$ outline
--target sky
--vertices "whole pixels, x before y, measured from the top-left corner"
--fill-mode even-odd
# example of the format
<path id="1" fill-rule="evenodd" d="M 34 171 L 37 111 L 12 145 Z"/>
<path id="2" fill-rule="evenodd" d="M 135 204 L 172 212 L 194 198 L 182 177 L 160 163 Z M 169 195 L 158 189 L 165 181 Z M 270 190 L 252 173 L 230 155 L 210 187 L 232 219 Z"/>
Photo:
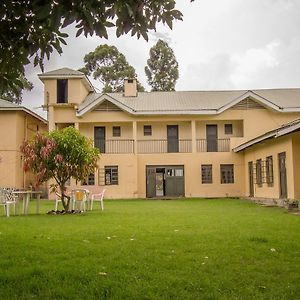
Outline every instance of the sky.
<path id="1" fill-rule="evenodd" d="M 215 90 L 275 88 L 287 88 L 300 87 L 300 0 L 196 0 L 192 3 L 188 0 L 178 0 L 176 6 L 183 14 L 183 21 L 176 21 L 172 31 L 167 26 L 159 25 L 156 32 L 151 32 L 147 41 L 126 35 L 116 39 L 115 30 L 110 30 L 108 40 L 94 36 L 86 38 L 82 36 L 76 38 L 74 26 L 68 27 L 66 31 L 69 35 L 66 41 L 68 45 L 63 47 L 63 55 L 55 53 L 51 56 L 49 61 L 45 61 L 45 72 L 64 67 L 76 69 L 83 67 L 83 57 L 101 44 L 114 45 L 125 55 L 128 61 L 136 70 L 139 80 L 146 89 L 150 91 L 144 70 L 150 49 L 160 39 L 166 40 L 173 50 L 179 65 L 179 78 L 176 85 L 176 90 L 186 91 L 191 90 Z M 23 105 L 32 109 L 37 113 L 45 117 L 45 113 L 40 107 L 43 103 L 43 85 L 37 76 L 42 70 L 29 64 L 26 68 L 26 76 L 34 85 L 33 91 L 23 93 Z M 101 83 L 91 80 L 95 87 L 101 89 Z"/>

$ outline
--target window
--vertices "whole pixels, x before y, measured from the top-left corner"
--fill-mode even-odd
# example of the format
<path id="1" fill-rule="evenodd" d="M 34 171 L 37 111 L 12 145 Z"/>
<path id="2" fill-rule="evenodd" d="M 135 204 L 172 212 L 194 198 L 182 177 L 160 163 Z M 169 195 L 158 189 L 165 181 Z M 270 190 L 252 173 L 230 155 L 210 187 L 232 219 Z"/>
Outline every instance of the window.
<path id="1" fill-rule="evenodd" d="M 212 166 L 211 164 L 209 165 L 201 165 L 202 184 L 207 184 L 212 183 Z"/>
<path id="2" fill-rule="evenodd" d="M 220 169 L 221 180 L 221 184 L 227 184 L 234 183 L 234 165 L 232 164 L 221 164 Z"/>
<path id="3" fill-rule="evenodd" d="M 88 176 L 87 175 L 86 181 L 85 179 L 82 183 L 82 185 L 95 185 L 95 176 L 93 173 L 91 174 Z"/>
<path id="4" fill-rule="evenodd" d="M 100 153 L 105 153 L 106 147 L 105 129 L 106 128 L 102 126 L 100 127 L 94 127 L 94 147 L 99 149 L 100 151 Z"/>
<path id="5" fill-rule="evenodd" d="M 121 135 L 121 127 L 119 126 L 113 126 L 113 137 L 120 137 Z"/>
<path id="6" fill-rule="evenodd" d="M 233 132 L 233 128 L 232 124 L 225 124 L 225 134 L 232 134 Z"/>
<path id="7" fill-rule="evenodd" d="M 57 103 L 68 103 L 68 80 L 66 79 L 58 79 L 57 82 Z"/>
<path id="8" fill-rule="evenodd" d="M 267 158 L 266 156 L 266 181 L 269 187 L 273 186 L 274 179 L 273 178 L 273 160 L 272 156 L 268 156 Z"/>
<path id="9" fill-rule="evenodd" d="M 144 136 L 152 136 L 152 126 L 150 125 L 144 125 Z"/>
<path id="10" fill-rule="evenodd" d="M 256 182 L 258 186 L 262 186 L 262 161 L 263 160 L 259 159 L 257 160 L 256 161 Z"/>
<path id="11" fill-rule="evenodd" d="M 105 185 L 118 185 L 118 166 L 105 166 L 105 170 L 104 168 L 105 174 Z"/>

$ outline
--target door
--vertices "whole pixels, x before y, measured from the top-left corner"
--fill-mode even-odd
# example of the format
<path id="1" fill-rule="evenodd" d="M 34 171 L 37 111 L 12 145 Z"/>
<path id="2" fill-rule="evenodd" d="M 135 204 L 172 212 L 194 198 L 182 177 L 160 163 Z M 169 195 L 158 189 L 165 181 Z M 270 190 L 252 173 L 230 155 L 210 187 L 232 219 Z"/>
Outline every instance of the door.
<path id="1" fill-rule="evenodd" d="M 156 186 L 155 191 L 156 189 L 156 197 L 163 197 L 164 195 L 164 175 L 165 169 L 163 168 L 156 168 L 156 183 L 155 181 Z"/>
<path id="2" fill-rule="evenodd" d="M 146 170 L 146 194 L 147 198 L 151 198 L 156 196 L 156 168 L 154 167 L 148 167 L 147 165 Z"/>
<path id="3" fill-rule="evenodd" d="M 168 153 L 179 152 L 179 148 L 178 131 L 178 125 L 167 125 L 167 149 Z"/>
<path id="4" fill-rule="evenodd" d="M 94 143 L 95 147 L 99 149 L 100 151 L 100 153 L 105 153 L 105 127 L 103 126 L 99 127 L 95 127 L 94 130 Z"/>
<path id="5" fill-rule="evenodd" d="M 184 167 L 182 166 L 171 166 L 166 168 L 165 177 L 165 196 L 170 197 L 184 197 Z"/>
<path id="6" fill-rule="evenodd" d="M 280 194 L 280 198 L 287 198 L 287 182 L 286 163 L 286 153 L 284 152 L 278 154 L 279 168 L 279 180 L 280 188 L 279 186 Z"/>
<path id="7" fill-rule="evenodd" d="M 206 125 L 206 130 L 207 148 L 207 152 L 218 152 L 218 140 L 217 125 Z"/>
<path id="8" fill-rule="evenodd" d="M 248 162 L 248 166 L 249 182 L 249 197 L 254 197 L 254 185 L 253 168 L 253 162 L 251 161 L 252 162 Z"/>

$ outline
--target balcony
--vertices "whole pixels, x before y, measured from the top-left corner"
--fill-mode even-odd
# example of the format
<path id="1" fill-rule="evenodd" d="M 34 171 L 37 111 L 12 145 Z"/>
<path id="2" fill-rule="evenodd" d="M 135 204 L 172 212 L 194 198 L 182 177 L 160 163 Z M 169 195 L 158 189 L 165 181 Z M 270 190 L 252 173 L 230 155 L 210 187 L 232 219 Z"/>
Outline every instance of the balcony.
<path id="1" fill-rule="evenodd" d="M 230 140 L 229 138 L 227 139 L 214 139 L 210 140 L 204 139 L 197 139 L 196 142 L 196 148 L 197 152 L 230 152 Z"/>
<path id="2" fill-rule="evenodd" d="M 192 152 L 192 141 L 188 139 L 170 140 L 164 139 L 161 139 L 157 140 L 138 140 L 137 143 L 137 151 L 139 154 L 154 153 L 188 153 Z"/>
<path id="3" fill-rule="evenodd" d="M 172 140 L 162 139 L 158 139 L 156 140 L 136 140 L 137 150 L 136 148 L 137 154 L 174 153 L 192 153 L 192 139 L 176 139 Z M 133 139 L 104 140 L 100 139 L 95 141 L 95 146 L 99 149 L 101 154 L 133 154 L 135 150 L 134 143 Z M 196 152 L 230 152 L 230 139 L 220 139 L 214 140 L 200 139 L 196 139 Z"/>
<path id="4" fill-rule="evenodd" d="M 100 153 L 111 154 L 119 154 L 134 153 L 134 140 L 130 139 L 110 140 L 99 139 L 94 141 L 94 146 L 100 150 Z"/>

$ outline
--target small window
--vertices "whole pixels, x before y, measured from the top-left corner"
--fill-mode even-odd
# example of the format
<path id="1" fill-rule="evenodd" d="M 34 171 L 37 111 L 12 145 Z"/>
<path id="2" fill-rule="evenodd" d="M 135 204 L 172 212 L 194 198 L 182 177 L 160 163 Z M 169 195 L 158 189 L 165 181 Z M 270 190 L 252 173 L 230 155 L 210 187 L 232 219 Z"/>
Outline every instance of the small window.
<path id="1" fill-rule="evenodd" d="M 68 80 L 66 79 L 58 79 L 57 82 L 57 103 L 68 103 Z"/>
<path id="2" fill-rule="evenodd" d="M 105 166 L 105 185 L 118 185 L 118 166 Z"/>
<path id="3" fill-rule="evenodd" d="M 232 124 L 225 124 L 225 134 L 232 134 L 233 132 L 233 128 Z"/>
<path id="4" fill-rule="evenodd" d="M 152 136 L 152 126 L 150 125 L 144 125 L 144 136 Z"/>
<path id="5" fill-rule="evenodd" d="M 121 135 L 121 127 L 119 126 L 113 126 L 113 137 L 120 137 Z"/>
<path id="6" fill-rule="evenodd" d="M 263 160 L 259 159 L 257 160 L 256 161 L 256 182 L 258 186 L 262 186 L 262 161 Z"/>
<path id="7" fill-rule="evenodd" d="M 221 164 L 220 168 L 221 174 L 221 184 L 227 184 L 234 183 L 234 165 L 232 164 Z"/>
<path id="8" fill-rule="evenodd" d="M 87 175 L 86 181 L 85 179 L 82 183 L 82 185 L 95 185 L 95 176 L 93 173 L 91 174 L 88 176 Z"/>
<path id="9" fill-rule="evenodd" d="M 273 160 L 272 156 L 268 156 L 267 158 L 266 156 L 266 181 L 269 187 L 272 187 L 273 185 L 274 180 L 273 175 Z"/>
<path id="10" fill-rule="evenodd" d="M 208 184 L 212 183 L 212 166 L 211 164 L 209 165 L 201 165 L 201 172 L 202 180 L 202 184 Z"/>

